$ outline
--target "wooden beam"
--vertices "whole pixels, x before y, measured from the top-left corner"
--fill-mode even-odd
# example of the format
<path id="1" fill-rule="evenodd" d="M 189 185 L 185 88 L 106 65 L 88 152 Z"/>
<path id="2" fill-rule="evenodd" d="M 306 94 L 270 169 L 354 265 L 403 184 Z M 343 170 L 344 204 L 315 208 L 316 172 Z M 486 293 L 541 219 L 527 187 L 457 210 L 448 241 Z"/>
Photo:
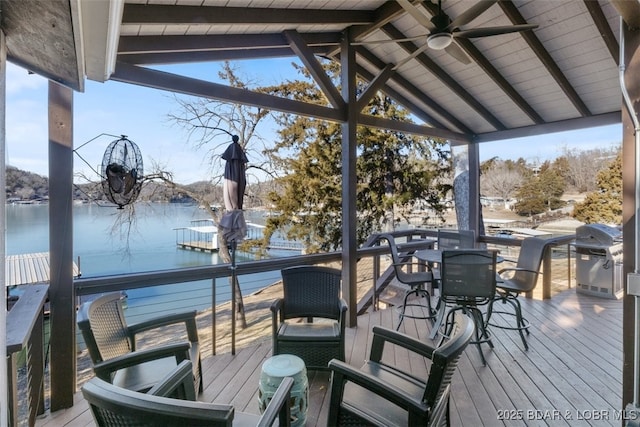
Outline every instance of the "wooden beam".
<path id="1" fill-rule="evenodd" d="M 479 143 L 497 141 L 506 139 L 521 138 L 546 134 L 551 133 L 568 131 L 593 127 L 603 126 L 620 123 L 621 120 L 620 111 L 608 113 L 587 117 L 564 120 L 542 124 L 510 129 L 505 131 L 483 133 L 475 136 L 474 141 Z"/>
<path id="2" fill-rule="evenodd" d="M 588 0 L 584 0 L 584 3 L 592 18 L 603 40 L 616 64 L 619 65 L 619 51 L 620 47 L 614 34 L 602 9 L 597 1 Z"/>
<path id="3" fill-rule="evenodd" d="M 200 35 L 170 35 L 148 36 L 123 36 L 119 37 L 118 55 L 148 53 L 228 50 L 244 49 L 251 50 L 270 48 L 289 48 L 290 43 L 282 33 L 270 33 L 266 34 Z M 326 33 L 305 33 L 300 35 L 305 46 L 316 46 L 339 45 L 340 34 L 336 32 Z"/>
<path id="4" fill-rule="evenodd" d="M 306 45 L 304 40 L 296 30 L 288 30 L 283 33 L 289 43 L 291 48 L 298 56 L 327 98 L 334 108 L 340 109 L 344 109 L 345 105 L 344 101 L 341 97 L 340 93 L 331 80 L 320 63 L 315 57 L 312 51 L 310 51 Z"/>
<path id="5" fill-rule="evenodd" d="M 421 52 L 415 59 L 452 91 L 455 94 L 462 99 L 482 117 L 497 130 L 505 130 L 506 126 L 486 108 L 472 95 L 468 92 L 444 70 L 425 54 Z M 390 23 L 381 28 L 387 35 L 393 39 L 403 39 L 407 37 Z M 411 54 L 419 48 L 415 43 L 409 41 L 397 42 L 405 51 Z"/>
<path id="6" fill-rule="evenodd" d="M 543 124 L 544 120 L 534 109 L 500 73 L 492 64 L 469 39 L 457 38 L 456 42 L 494 82 L 515 104 L 520 109 L 536 124 Z M 437 5 L 426 2 L 422 4 L 429 10 L 432 15 L 437 13 Z"/>
<path id="7" fill-rule="evenodd" d="M 110 80 L 114 80 L 184 94 L 255 106 L 273 110 L 297 114 L 337 122 L 344 122 L 344 112 L 326 107 L 278 97 L 266 94 L 254 92 L 197 79 L 185 77 L 174 74 L 118 62 L 116 70 Z"/>
<path id="8" fill-rule="evenodd" d="M 569 81 L 535 34 L 531 31 L 523 31 L 521 35 L 539 59 L 545 66 L 550 74 L 554 79 L 579 113 L 583 116 L 592 116 L 591 112 L 575 90 Z M 514 25 L 527 23 L 515 5 L 510 1 L 504 1 L 497 2 Z"/>
<path id="9" fill-rule="evenodd" d="M 230 50 L 202 51 L 147 53 L 136 54 L 118 55 L 117 62 L 140 65 L 169 64 L 175 64 L 205 62 L 216 62 L 238 60 L 274 58 L 291 57 L 295 57 L 295 53 L 289 46 L 278 48 L 244 49 Z M 319 46 L 310 48 L 315 54 L 324 55 L 328 48 Z"/>
<path id="10" fill-rule="evenodd" d="M 423 110 L 425 109 L 417 105 L 386 84 L 381 90 L 384 93 L 392 98 L 413 114 L 415 116 L 427 124 L 436 128 L 446 129 L 446 127 L 438 120 L 430 114 Z M 371 82 L 375 77 L 372 73 L 360 66 L 357 69 L 358 74 L 364 79 Z"/>
<path id="11" fill-rule="evenodd" d="M 73 90 L 49 81 L 49 112 L 48 116 L 49 128 L 49 222 L 50 270 L 51 278 L 49 291 L 50 303 L 50 318 L 51 336 L 56 337 L 50 341 L 50 354 L 51 410 L 55 411 L 73 406 L 73 398 L 76 388 L 76 359 L 75 324 L 76 304 L 72 273 L 73 257 L 73 197 Z"/>
<path id="12" fill-rule="evenodd" d="M 454 127 L 461 132 L 471 134 L 471 130 L 464 125 L 459 119 L 451 114 L 437 102 L 425 94 L 418 88 L 398 73 L 395 73 L 391 78 L 393 81 L 409 93 L 416 94 L 420 94 L 419 100 Z M 362 57 L 371 64 L 381 69 L 387 64 L 366 48 L 359 46 L 357 50 L 358 55 Z M 435 118 L 423 109 L 416 106 L 416 108 L 410 108 L 416 115 L 420 117 L 426 122 L 431 124 L 436 127 L 444 128 L 440 121 Z M 387 85 L 383 90 L 399 102 L 408 107 L 414 104 L 407 101 L 401 101 L 405 97 L 393 95 L 392 94 L 397 92 Z"/>
<path id="13" fill-rule="evenodd" d="M 370 81 L 368 86 L 361 94 L 357 102 L 356 108 L 359 113 L 361 111 L 375 95 L 386 83 L 389 79 L 395 72 L 394 66 L 391 64 L 387 64 L 380 72 L 377 76 Z"/>
<path id="14" fill-rule="evenodd" d="M 352 42 L 354 42 L 362 39 L 371 33 L 379 29 L 384 25 L 395 19 L 406 12 L 402 8 L 396 1 L 387 1 L 374 11 L 375 21 L 368 25 L 362 25 L 353 27 L 350 29 Z M 333 57 L 339 54 L 339 48 L 336 48 L 327 55 Z"/>
<path id="15" fill-rule="evenodd" d="M 136 25 L 159 24 L 165 25 L 176 24 L 184 25 L 219 24 L 231 25 L 236 24 L 303 24 L 307 25 L 320 24 L 331 24 L 360 25 L 373 23 L 375 17 L 372 11 L 341 9 L 300 9 L 245 7 L 205 6 L 185 6 L 150 4 L 134 4 L 126 3 L 122 20 L 123 25 L 132 24 Z"/>
<path id="16" fill-rule="evenodd" d="M 638 1 L 620 0 L 611 0 L 612 5 L 613 5 L 626 24 L 632 29 L 636 29 L 640 28 L 640 4 Z"/>
<path id="17" fill-rule="evenodd" d="M 434 128 L 417 124 L 399 121 L 378 117 L 368 115 L 360 114 L 358 120 L 359 124 L 384 129 L 409 133 L 421 136 L 444 139 L 450 141 L 453 145 L 460 144 L 472 143 L 472 137 L 468 135 L 451 132 L 447 130 Z"/>
<path id="18" fill-rule="evenodd" d="M 350 45 L 351 39 L 349 29 L 346 29 L 341 45 L 340 59 L 341 67 L 341 86 L 342 96 L 347 108 L 346 120 L 342 124 L 342 242 L 342 295 L 348 305 L 347 320 L 347 327 L 357 327 L 357 303 L 358 299 L 357 292 L 357 223 L 356 204 L 357 182 L 356 164 L 357 158 L 357 135 L 358 113 L 356 109 L 356 57 L 354 47 Z"/>

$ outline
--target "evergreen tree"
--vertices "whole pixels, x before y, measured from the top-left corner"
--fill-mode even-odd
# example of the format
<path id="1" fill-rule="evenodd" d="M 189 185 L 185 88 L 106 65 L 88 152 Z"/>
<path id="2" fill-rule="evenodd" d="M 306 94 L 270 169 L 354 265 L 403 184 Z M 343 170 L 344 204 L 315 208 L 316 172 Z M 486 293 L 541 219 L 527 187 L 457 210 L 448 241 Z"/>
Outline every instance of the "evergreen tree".
<path id="1" fill-rule="evenodd" d="M 597 190 L 587 194 L 583 202 L 578 203 L 574 206 L 573 217 L 580 221 L 587 223 L 597 223 L 620 224 L 622 220 L 622 157 L 620 152 L 606 169 L 599 171 L 596 177 Z"/>
<path id="2" fill-rule="evenodd" d="M 277 117 L 281 127 L 279 139 L 271 153 L 277 163 L 287 174 L 279 180 L 281 191 L 270 193 L 270 200 L 274 209 L 278 214 L 268 219 L 265 234 L 267 238 L 276 230 L 284 231 L 289 239 L 301 240 L 310 252 L 334 250 L 341 246 L 342 232 L 341 125 L 307 117 L 284 114 Z M 442 199 L 450 187 L 440 179 L 450 171 L 450 153 L 446 150 L 444 141 L 416 137 L 397 132 L 360 126 L 357 130 L 357 154 L 356 167 L 358 180 L 356 200 L 358 224 L 356 233 L 358 241 L 362 242 L 374 232 L 407 218 L 410 211 L 419 203 L 426 203 L 437 216 L 443 213 Z M 276 93 L 296 99 L 326 105 L 326 99 L 316 85 L 304 80 L 297 80 L 271 90 Z M 364 109 L 363 113 L 395 120 L 409 120 L 407 111 L 401 108 L 389 98 L 379 92 Z M 339 69 L 337 63 L 326 63 L 329 75 L 338 76 Z"/>
<path id="3" fill-rule="evenodd" d="M 517 202 L 514 208 L 517 213 L 521 215 L 531 215 L 540 213 L 561 207 L 563 203 L 560 198 L 564 192 L 566 185 L 564 179 L 557 169 L 547 163 L 541 167 L 541 172 L 536 176 L 532 176 L 521 185 L 516 194 Z"/>

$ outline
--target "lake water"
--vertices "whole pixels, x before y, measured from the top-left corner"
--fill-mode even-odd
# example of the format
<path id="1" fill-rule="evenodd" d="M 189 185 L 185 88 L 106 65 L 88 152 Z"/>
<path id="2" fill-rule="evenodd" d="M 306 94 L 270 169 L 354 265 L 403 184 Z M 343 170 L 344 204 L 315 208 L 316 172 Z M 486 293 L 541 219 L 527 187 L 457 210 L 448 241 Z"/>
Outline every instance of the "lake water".
<path id="1" fill-rule="evenodd" d="M 220 260 L 217 254 L 177 249 L 175 228 L 190 226 L 190 221 L 209 218 L 207 212 L 192 205 L 156 203 L 154 204 L 135 204 L 135 221 L 131 227 L 119 225 L 118 216 L 124 212 L 113 207 L 102 207 L 91 204 L 74 206 L 73 227 L 73 259 L 79 263 L 83 277 L 90 277 L 218 264 Z M 6 205 L 7 229 L 7 255 L 49 251 L 49 228 L 48 205 Z M 178 305 L 200 309 L 211 307 L 211 281 L 200 281 L 159 287 L 132 290 L 128 291 L 128 306 L 135 312 L 137 308 L 145 312 L 144 306 L 154 305 L 154 311 L 164 305 L 174 308 Z M 274 272 L 240 276 L 240 283 L 244 294 L 278 281 L 280 276 L 278 271 Z M 217 279 L 217 303 L 230 299 L 229 279 Z M 258 224 L 265 222 L 259 212 L 246 212 L 247 220 Z M 292 251 L 275 251 L 270 256 L 290 256 L 297 253 Z M 238 252 L 237 262 L 252 259 L 250 254 Z M 176 294 L 189 297 L 181 303 L 176 302 Z"/>

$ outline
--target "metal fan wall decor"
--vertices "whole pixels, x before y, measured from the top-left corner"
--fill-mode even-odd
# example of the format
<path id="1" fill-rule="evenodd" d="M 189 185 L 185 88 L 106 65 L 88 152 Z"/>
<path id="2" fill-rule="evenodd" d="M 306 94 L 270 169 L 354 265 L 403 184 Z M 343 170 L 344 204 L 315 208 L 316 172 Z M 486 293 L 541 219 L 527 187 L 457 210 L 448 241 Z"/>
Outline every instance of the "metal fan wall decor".
<path id="1" fill-rule="evenodd" d="M 102 180 L 102 188 L 107 198 L 121 209 L 126 205 L 134 202 L 137 198 L 141 190 L 143 177 L 143 164 L 141 152 L 136 144 L 128 139 L 123 135 L 120 139 L 112 141 L 104 152 L 101 168 Z"/>

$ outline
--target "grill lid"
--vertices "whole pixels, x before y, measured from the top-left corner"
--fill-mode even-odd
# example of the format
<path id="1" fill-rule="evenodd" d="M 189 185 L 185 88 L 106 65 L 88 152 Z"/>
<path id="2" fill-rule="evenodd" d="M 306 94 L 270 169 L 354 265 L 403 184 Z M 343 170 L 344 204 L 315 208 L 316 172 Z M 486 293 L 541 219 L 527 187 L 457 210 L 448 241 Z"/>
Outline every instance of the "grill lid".
<path id="1" fill-rule="evenodd" d="M 602 224 L 586 224 L 576 228 L 576 244 L 583 244 L 591 246 L 610 246 L 622 242 L 622 233 L 620 229 Z"/>

